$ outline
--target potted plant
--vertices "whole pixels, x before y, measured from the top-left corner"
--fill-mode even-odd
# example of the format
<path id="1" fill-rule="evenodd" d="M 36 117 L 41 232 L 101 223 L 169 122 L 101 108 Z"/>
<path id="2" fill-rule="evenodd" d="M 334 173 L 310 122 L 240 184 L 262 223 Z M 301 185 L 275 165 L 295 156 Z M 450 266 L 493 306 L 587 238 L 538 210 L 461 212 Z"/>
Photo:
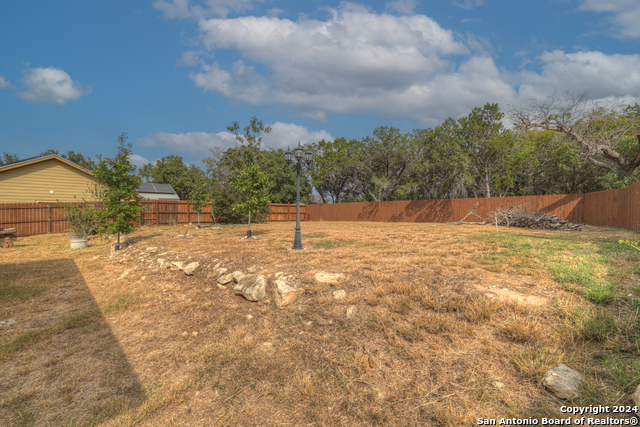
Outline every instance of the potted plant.
<path id="1" fill-rule="evenodd" d="M 103 222 L 101 212 L 92 204 L 88 204 L 81 207 L 74 204 L 68 204 L 63 206 L 63 210 L 65 215 L 66 221 L 69 223 L 70 231 L 69 237 L 71 249 L 87 248 L 88 236 L 94 233 L 100 226 Z"/>

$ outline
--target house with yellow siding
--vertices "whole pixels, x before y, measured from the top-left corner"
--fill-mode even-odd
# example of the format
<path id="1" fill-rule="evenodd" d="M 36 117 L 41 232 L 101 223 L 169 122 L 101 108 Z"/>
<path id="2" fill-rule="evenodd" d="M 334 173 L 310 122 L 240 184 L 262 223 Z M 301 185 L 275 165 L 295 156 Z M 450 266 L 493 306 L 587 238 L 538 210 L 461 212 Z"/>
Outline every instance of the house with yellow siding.
<path id="1" fill-rule="evenodd" d="M 62 202 L 70 202 L 91 201 L 91 189 L 95 188 L 96 181 L 92 172 L 64 158 L 54 155 L 31 158 L 0 166 L 0 203 L 11 203 Z"/>

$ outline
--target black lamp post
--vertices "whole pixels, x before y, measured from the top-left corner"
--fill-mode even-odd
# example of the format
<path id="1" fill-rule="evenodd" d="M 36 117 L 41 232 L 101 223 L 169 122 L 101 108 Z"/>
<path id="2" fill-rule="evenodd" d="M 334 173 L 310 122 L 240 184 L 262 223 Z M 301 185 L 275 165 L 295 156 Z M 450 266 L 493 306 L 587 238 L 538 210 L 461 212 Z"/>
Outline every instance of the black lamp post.
<path id="1" fill-rule="evenodd" d="M 301 242 L 300 213 L 300 175 L 303 164 L 310 168 L 313 163 L 313 153 L 309 151 L 303 154 L 303 149 L 299 143 L 292 154 L 289 148 L 285 154 L 285 159 L 288 165 L 289 164 L 294 161 L 295 156 L 295 166 L 297 174 L 296 189 L 297 194 L 296 217 L 296 227 L 294 243 L 292 250 L 303 250 Z"/>

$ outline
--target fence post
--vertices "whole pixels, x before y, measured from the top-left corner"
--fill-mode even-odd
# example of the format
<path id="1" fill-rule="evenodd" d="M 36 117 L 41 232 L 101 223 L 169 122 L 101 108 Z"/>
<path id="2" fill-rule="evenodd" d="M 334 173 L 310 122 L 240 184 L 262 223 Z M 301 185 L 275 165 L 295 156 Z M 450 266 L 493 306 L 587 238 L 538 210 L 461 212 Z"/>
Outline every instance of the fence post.
<path id="1" fill-rule="evenodd" d="M 48 206 L 49 222 L 49 230 L 48 234 L 51 234 L 52 232 L 52 212 L 51 205 Z"/>

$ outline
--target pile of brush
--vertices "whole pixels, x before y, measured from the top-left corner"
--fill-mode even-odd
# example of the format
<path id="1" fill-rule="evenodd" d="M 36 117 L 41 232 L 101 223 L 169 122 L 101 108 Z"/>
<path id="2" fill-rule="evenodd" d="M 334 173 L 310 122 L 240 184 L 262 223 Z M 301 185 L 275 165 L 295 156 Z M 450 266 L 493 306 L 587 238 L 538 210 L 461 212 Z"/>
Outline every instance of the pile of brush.
<path id="1" fill-rule="evenodd" d="M 560 219 L 557 215 L 548 215 L 543 212 L 531 209 L 527 204 L 513 205 L 507 208 L 500 208 L 491 213 L 486 221 L 487 225 L 496 223 L 501 226 L 527 228 L 534 229 L 563 230 L 566 231 L 582 231 L 584 224 L 575 224 L 565 220 Z"/>

